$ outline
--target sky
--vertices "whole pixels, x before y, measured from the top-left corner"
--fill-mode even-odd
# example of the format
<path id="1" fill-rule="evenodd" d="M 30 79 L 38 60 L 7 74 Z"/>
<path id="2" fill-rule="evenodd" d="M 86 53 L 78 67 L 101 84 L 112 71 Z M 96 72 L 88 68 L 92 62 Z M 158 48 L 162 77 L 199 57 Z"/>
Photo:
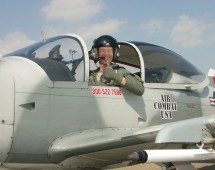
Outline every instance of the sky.
<path id="1" fill-rule="evenodd" d="M 114 37 L 119 41 L 142 41 L 158 45 L 169 49 L 181 55 L 196 66 L 207 75 L 209 68 L 215 68 L 215 39 L 215 0 L 21 0 L 17 1 L 11 0 L 0 0 L 0 55 L 2 55 L 31 44 L 38 41 L 42 40 L 41 31 L 43 32 L 46 38 L 67 33 L 73 33 L 77 34 L 83 38 L 87 44 L 88 48 L 90 48 L 94 39 L 103 34 L 108 34 Z"/>

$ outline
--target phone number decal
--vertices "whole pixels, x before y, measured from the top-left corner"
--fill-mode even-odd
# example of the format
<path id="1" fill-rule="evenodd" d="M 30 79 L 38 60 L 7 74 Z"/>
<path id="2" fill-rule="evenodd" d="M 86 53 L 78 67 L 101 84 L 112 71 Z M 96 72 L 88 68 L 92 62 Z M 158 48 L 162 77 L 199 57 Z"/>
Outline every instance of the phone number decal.
<path id="1" fill-rule="evenodd" d="M 121 89 L 111 88 L 92 88 L 91 90 L 92 94 L 99 95 L 118 95 L 116 96 L 122 95 L 122 90 Z"/>

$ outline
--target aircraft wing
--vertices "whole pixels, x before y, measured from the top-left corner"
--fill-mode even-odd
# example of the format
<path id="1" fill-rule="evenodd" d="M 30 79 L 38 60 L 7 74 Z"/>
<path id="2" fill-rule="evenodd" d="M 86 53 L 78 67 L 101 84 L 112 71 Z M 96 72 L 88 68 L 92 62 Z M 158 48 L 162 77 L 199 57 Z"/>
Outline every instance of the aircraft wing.
<path id="1" fill-rule="evenodd" d="M 215 131 L 215 114 L 208 116 L 195 118 L 171 123 L 167 125 L 158 132 L 154 142 L 157 144 L 185 144 L 189 145 L 190 144 L 196 146 L 194 149 L 179 149 L 175 148 L 171 149 L 165 149 L 149 150 L 145 149 L 137 151 L 128 155 L 128 159 L 134 162 L 148 163 L 150 162 L 155 163 L 172 162 L 170 163 L 187 162 L 195 162 L 193 161 L 199 162 L 203 161 L 214 162 L 215 152 L 212 146 L 215 144 L 215 137 L 214 139 Z"/>
<path id="2" fill-rule="evenodd" d="M 160 130 L 157 136 L 156 137 L 155 143 L 204 143 L 208 143 L 215 142 L 213 136 L 215 132 L 215 115 L 211 115 L 213 116 L 208 116 L 195 118 L 176 122 L 173 123 Z"/>
<path id="3" fill-rule="evenodd" d="M 151 126 L 147 128 L 135 130 L 130 133 L 124 129 L 120 129 L 114 130 L 110 128 L 104 129 L 97 129 L 87 130 L 79 132 L 75 132 L 61 137 L 57 139 L 50 145 L 48 154 L 51 161 L 56 163 L 60 163 L 68 158 L 76 156 L 81 155 L 112 149 L 141 144 L 150 142 L 154 142 L 158 144 L 179 143 L 181 144 L 186 143 L 197 144 L 201 142 L 206 143 L 215 143 L 213 136 L 214 131 L 215 133 L 215 115 L 212 116 L 208 116 L 185 120 L 172 123 L 155 126 Z M 141 151 L 142 152 L 137 151 L 135 157 L 128 156 L 130 160 L 137 161 L 143 161 L 144 155 L 138 155 L 139 153 L 141 154 L 145 152 Z M 163 155 L 164 151 L 159 150 L 155 155 L 160 155 L 161 160 L 165 163 Z M 156 160 L 150 159 L 150 155 L 148 155 L 146 160 L 152 160 L 149 162 L 159 162 L 159 158 L 156 158 Z M 209 152 L 201 152 L 201 155 L 205 155 L 209 155 Z M 210 155 L 215 154 L 210 151 Z M 168 158 L 168 163 L 170 160 L 170 155 Z M 157 153 L 162 152 L 162 155 Z M 174 152 L 178 152 L 175 149 Z M 152 153 L 149 150 L 148 153 Z M 211 155 L 210 157 L 208 159 L 211 159 Z M 207 160 L 207 156 L 205 157 Z M 185 161 L 186 159 L 182 160 Z"/>
<path id="4" fill-rule="evenodd" d="M 144 129 L 140 129 L 133 131 L 128 134 L 129 129 L 121 129 L 113 130 L 112 128 L 102 129 L 97 129 L 87 130 L 80 132 L 72 133 L 61 137 L 57 139 L 50 145 L 48 154 L 51 161 L 57 163 L 59 163 L 63 161 L 68 158 L 79 155 L 111 149 L 123 147 L 140 144 L 148 142 L 154 141 L 157 134 L 159 130 L 160 130 L 166 125 L 161 125 L 157 126 L 152 126 Z"/>

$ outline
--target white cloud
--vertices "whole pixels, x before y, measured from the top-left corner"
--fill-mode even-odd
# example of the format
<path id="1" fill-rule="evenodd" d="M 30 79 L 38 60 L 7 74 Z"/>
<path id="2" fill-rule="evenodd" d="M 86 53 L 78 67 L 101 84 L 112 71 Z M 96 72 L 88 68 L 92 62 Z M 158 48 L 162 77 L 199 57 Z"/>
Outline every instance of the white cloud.
<path id="1" fill-rule="evenodd" d="M 145 31 L 150 34 L 153 34 L 157 32 L 165 30 L 167 25 L 166 21 L 160 19 L 154 18 L 151 19 L 147 22 L 141 24 L 140 27 L 143 31 Z"/>
<path id="2" fill-rule="evenodd" d="M 105 7 L 104 1 L 99 0 L 65 0 L 61 1 L 57 0 L 52 0 L 46 7 L 42 8 L 42 12 L 44 13 L 47 20 L 47 25 L 42 28 L 47 38 L 48 37 L 61 34 L 70 33 L 74 33 L 79 35 L 85 39 L 83 40 L 88 40 L 96 37 L 102 34 L 111 34 L 117 32 L 120 28 L 120 26 L 126 22 L 118 19 L 107 19 L 105 18 L 101 21 L 95 20 L 95 16 L 100 14 Z"/>
<path id="3" fill-rule="evenodd" d="M 2 40 L 0 40 L 0 54 L 2 55 L 10 52 L 20 48 L 24 47 L 33 43 L 34 43 L 34 41 L 29 39 L 24 33 L 20 32 L 14 32 L 9 34 Z"/>
<path id="4" fill-rule="evenodd" d="M 73 21 L 79 21 L 85 19 L 91 18 L 102 10 L 104 6 L 102 1 L 100 0 L 65 0 L 61 1 L 57 0 L 52 0 L 51 3 L 46 6 L 42 9 L 43 14 L 44 13 L 47 20 L 60 20 L 72 22 Z"/>
<path id="5" fill-rule="evenodd" d="M 124 23 L 125 25 L 125 21 L 113 19 L 112 20 L 108 20 L 104 22 L 100 23 L 97 23 L 89 26 L 85 26 L 77 30 L 77 33 L 81 35 L 85 39 L 89 39 L 94 38 L 103 34 L 111 34 L 117 32 Z"/>
<path id="6" fill-rule="evenodd" d="M 208 29 L 212 26 L 203 21 L 195 19 L 190 18 L 189 16 L 183 15 L 179 17 L 179 21 L 172 27 L 171 32 L 171 38 L 174 44 L 179 45 L 185 48 L 192 47 L 200 45 L 204 43 L 209 43 L 207 42 L 212 41 L 207 38 L 207 33 Z"/>
<path id="7" fill-rule="evenodd" d="M 47 38 L 53 36 L 68 33 L 74 33 L 79 35 L 84 38 L 85 41 L 91 40 L 103 34 L 112 34 L 120 30 L 121 26 L 126 23 L 126 21 L 114 19 L 110 19 L 103 22 L 86 25 L 80 25 L 75 27 L 71 24 L 58 25 L 54 27 L 55 26 L 49 26 L 45 27 L 44 32 L 44 33 Z"/>
<path id="8" fill-rule="evenodd" d="M 152 36 L 158 36 L 157 32 L 161 35 L 164 34 L 169 33 L 170 38 L 170 42 L 171 42 L 176 45 L 185 48 L 190 48 L 205 44 L 207 45 L 215 42 L 215 23 L 207 21 L 202 19 L 198 19 L 192 18 L 186 15 L 182 15 L 175 21 L 167 21 L 155 18 L 153 18 L 144 23 L 141 24 L 140 27 L 144 32 L 144 33 L 149 35 Z"/>

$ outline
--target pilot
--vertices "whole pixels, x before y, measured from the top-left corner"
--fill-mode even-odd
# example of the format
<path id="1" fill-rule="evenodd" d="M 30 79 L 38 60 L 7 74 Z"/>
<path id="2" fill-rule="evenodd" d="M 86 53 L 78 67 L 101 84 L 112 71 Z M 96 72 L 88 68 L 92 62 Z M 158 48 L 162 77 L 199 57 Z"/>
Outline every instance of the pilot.
<path id="1" fill-rule="evenodd" d="M 121 67 L 113 63 L 117 62 L 119 55 L 119 47 L 117 43 L 117 40 L 111 36 L 107 35 L 102 35 L 95 40 L 91 50 L 89 53 L 90 57 L 90 59 L 93 59 L 95 63 L 99 60 L 99 67 L 95 70 L 90 71 L 90 82 L 94 84 L 104 83 L 107 84 L 111 85 L 122 86 L 126 88 L 129 91 L 135 94 L 140 96 L 144 93 L 144 89 L 143 82 L 141 78 L 135 74 L 133 74 L 127 70 L 123 67 Z"/>

